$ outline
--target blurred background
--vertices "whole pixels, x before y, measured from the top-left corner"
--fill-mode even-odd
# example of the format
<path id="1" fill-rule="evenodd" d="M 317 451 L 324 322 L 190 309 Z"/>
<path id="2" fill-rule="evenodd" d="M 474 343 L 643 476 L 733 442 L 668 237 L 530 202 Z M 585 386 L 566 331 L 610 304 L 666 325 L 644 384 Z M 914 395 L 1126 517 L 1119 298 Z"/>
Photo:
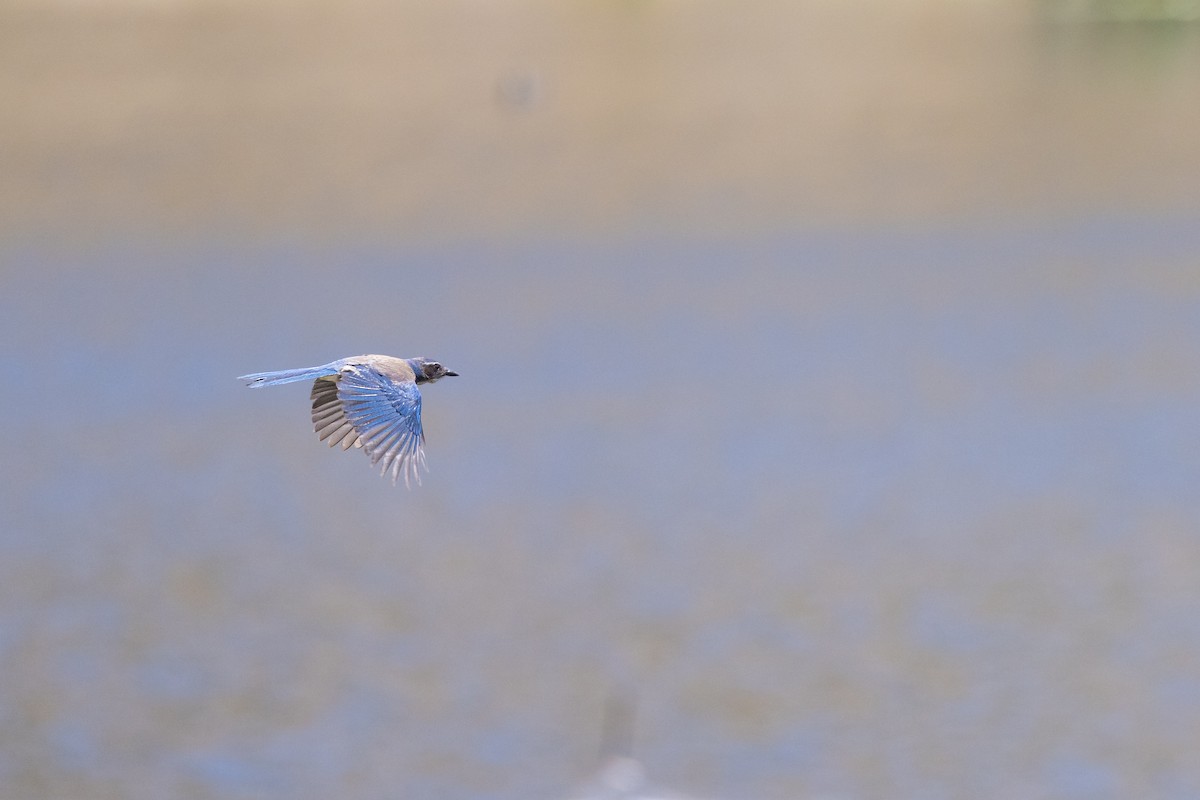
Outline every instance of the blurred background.
<path id="1" fill-rule="evenodd" d="M 0 5 L 0 361 L 11 383 L 0 480 L 0 798 L 169 798 L 563 798 L 600 766 L 606 704 L 616 695 L 633 698 L 632 754 L 656 782 L 697 797 L 751 800 L 1197 798 L 1200 788 L 1200 50 L 1200 7 L 1190 2 L 718 2 L 11 0 Z M 360 352 L 435 357 L 463 375 L 424 391 L 429 473 L 412 492 L 379 479 L 361 454 L 328 450 L 311 432 L 306 385 L 248 392 L 235 375 L 318 364 Z"/>

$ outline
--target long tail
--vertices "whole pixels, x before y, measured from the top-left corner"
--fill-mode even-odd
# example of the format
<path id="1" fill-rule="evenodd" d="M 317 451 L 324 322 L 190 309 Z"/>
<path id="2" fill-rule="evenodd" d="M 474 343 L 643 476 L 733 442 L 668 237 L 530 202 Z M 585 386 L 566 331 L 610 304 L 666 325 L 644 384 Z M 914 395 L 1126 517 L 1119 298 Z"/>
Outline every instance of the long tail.
<path id="1" fill-rule="evenodd" d="M 238 380 L 244 381 L 251 388 L 276 385 L 306 380 L 314 380 L 318 378 L 337 374 L 340 365 L 336 362 L 322 366 L 251 374 L 239 376 Z"/>

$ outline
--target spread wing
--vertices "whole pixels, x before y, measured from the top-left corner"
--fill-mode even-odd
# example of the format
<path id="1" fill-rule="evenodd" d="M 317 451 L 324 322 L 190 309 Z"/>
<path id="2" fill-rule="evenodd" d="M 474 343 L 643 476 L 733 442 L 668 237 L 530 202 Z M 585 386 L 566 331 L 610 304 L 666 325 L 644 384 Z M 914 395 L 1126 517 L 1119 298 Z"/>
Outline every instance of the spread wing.
<path id="1" fill-rule="evenodd" d="M 329 379 L 319 379 L 314 382 L 311 394 L 312 406 L 312 422 L 321 442 L 328 440 L 330 446 L 341 444 L 344 451 L 352 446 L 363 447 L 363 442 L 343 413 L 341 400 L 338 395 L 337 382 Z"/>
<path id="2" fill-rule="evenodd" d="M 354 445 L 363 447 L 374 465 L 382 464 L 381 475 L 391 472 L 393 484 L 402 473 L 407 487 L 414 478 L 419 484 L 418 466 L 424 466 L 423 435 L 421 421 L 421 394 L 412 380 L 396 381 L 371 366 L 361 365 L 344 369 L 335 385 L 338 413 L 328 412 L 322 418 L 329 432 L 328 438 L 342 442 L 344 448 Z M 316 421 L 318 391 L 329 392 L 322 387 L 314 386 L 314 425 Z"/>

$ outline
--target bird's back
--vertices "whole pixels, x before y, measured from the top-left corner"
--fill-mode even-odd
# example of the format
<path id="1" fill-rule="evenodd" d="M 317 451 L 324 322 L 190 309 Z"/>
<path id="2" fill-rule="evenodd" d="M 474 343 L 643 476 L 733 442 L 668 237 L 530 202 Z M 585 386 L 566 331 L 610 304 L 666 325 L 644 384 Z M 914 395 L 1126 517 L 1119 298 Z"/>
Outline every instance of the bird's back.
<path id="1" fill-rule="evenodd" d="M 415 381 L 416 375 L 410 363 L 405 359 L 391 356 L 374 354 L 369 354 L 343 359 L 343 366 L 354 366 L 367 367 L 392 380 L 399 383 Z"/>

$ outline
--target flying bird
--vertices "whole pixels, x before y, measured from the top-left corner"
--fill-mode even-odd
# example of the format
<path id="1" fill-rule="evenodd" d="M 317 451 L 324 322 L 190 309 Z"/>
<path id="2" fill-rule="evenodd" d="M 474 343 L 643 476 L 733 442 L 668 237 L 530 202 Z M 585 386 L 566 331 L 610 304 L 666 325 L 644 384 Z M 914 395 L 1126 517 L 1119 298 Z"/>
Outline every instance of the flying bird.
<path id="1" fill-rule="evenodd" d="M 311 394 L 313 423 L 320 440 L 328 440 L 330 446 L 341 444 L 344 451 L 352 447 L 362 448 L 370 458 L 373 466 L 381 466 L 381 477 L 391 471 L 393 485 L 402 474 L 407 487 L 413 478 L 419 484 L 418 466 L 425 467 L 421 415 L 421 394 L 417 386 L 459 374 L 448 370 L 439 362 L 420 357 L 408 359 L 382 355 L 363 355 L 337 360 L 321 366 L 244 375 L 237 378 L 253 388 L 313 379 Z"/>

